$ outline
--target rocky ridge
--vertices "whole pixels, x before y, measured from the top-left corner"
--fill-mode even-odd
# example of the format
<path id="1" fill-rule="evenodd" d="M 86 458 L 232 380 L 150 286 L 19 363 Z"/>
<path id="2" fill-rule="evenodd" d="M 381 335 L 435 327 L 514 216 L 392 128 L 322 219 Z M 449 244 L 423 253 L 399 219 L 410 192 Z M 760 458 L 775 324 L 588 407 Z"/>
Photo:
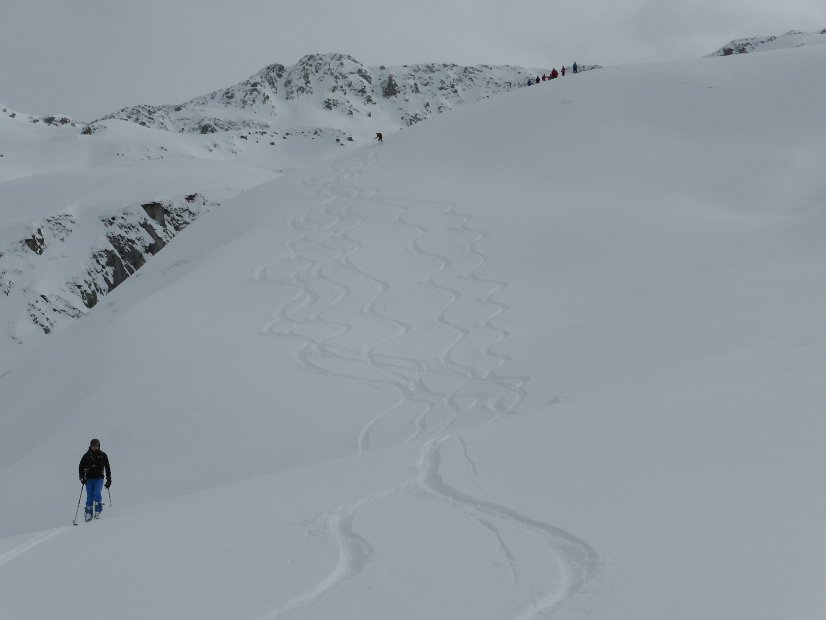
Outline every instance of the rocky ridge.
<path id="1" fill-rule="evenodd" d="M 806 45 L 826 43 L 826 29 L 816 32 L 809 32 L 792 30 L 780 35 L 735 39 L 708 55 L 708 57 L 737 55 L 773 49 L 779 49 Z"/>
<path id="2" fill-rule="evenodd" d="M 6 297 L 5 308 L 17 306 L 18 312 L 8 311 L 8 317 L 28 316 L 29 324 L 7 323 L 2 328 L 12 340 L 22 341 L 35 329 L 47 334 L 88 312 L 106 295 L 144 265 L 148 257 L 157 253 L 204 211 L 214 206 L 198 193 L 177 198 L 130 205 L 105 216 L 81 220 L 71 212 L 59 213 L 32 224 L 30 234 L 0 253 L 0 294 Z M 86 245 L 86 238 L 97 239 L 81 254 L 83 261 L 72 260 L 74 275 L 64 282 L 38 283 L 39 264 L 65 260 L 74 253 L 70 248 L 80 236 L 79 243 Z"/>
<path id="3" fill-rule="evenodd" d="M 508 66 L 461 66 L 453 64 L 421 64 L 390 67 L 367 67 L 351 56 L 342 54 L 309 54 L 293 65 L 271 64 L 241 83 L 189 100 L 183 104 L 154 106 L 146 105 L 127 107 L 99 119 L 91 124 L 92 130 L 109 120 L 125 120 L 152 128 L 183 133 L 212 133 L 228 131 L 265 131 L 303 126 L 328 126 L 341 128 L 343 124 L 385 128 L 409 126 L 464 103 L 483 99 L 524 85 L 537 70 Z"/>
<path id="4" fill-rule="evenodd" d="M 0 105 L 0 111 L 9 118 L 17 120 L 21 122 L 27 122 L 33 124 L 40 124 L 61 127 L 76 127 L 80 124 L 75 120 L 65 115 L 54 115 L 42 116 L 23 114 L 13 111 L 4 105 Z"/>

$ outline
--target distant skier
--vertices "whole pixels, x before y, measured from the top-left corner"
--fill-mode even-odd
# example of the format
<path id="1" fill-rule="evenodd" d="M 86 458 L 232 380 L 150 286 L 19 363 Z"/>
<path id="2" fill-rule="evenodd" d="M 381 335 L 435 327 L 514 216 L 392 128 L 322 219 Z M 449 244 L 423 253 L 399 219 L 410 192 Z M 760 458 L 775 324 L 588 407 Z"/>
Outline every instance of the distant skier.
<path id="1" fill-rule="evenodd" d="M 377 132 L 375 138 L 379 143 L 383 143 L 383 136 L 381 132 Z"/>
<path id="2" fill-rule="evenodd" d="M 102 498 L 102 488 L 110 488 L 112 480 L 110 465 L 107 454 L 100 449 L 100 440 L 92 439 L 88 450 L 81 459 L 79 465 L 79 475 L 81 483 L 86 486 L 86 495 L 85 518 L 87 522 L 99 516 L 102 510 L 103 503 Z M 104 486 L 104 473 L 106 481 Z"/>
<path id="3" fill-rule="evenodd" d="M 564 77 L 566 73 L 566 67 L 563 65 L 561 69 L 561 76 Z"/>
<path id="4" fill-rule="evenodd" d="M 556 68 L 553 68 L 550 77 L 550 79 L 554 79 L 558 78 L 559 74 Z"/>
<path id="5" fill-rule="evenodd" d="M 572 66 L 572 69 L 574 74 L 578 73 L 578 66 L 576 62 L 574 62 Z"/>
<path id="6" fill-rule="evenodd" d="M 537 76 L 535 82 L 535 84 L 539 84 L 540 82 L 540 78 L 541 77 Z"/>

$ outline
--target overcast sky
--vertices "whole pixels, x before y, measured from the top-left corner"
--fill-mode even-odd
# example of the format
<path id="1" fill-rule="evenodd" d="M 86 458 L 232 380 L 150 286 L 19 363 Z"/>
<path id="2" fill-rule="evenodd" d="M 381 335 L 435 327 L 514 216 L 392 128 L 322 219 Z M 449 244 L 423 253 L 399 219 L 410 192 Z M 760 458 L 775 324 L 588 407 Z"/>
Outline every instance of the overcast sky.
<path id="1" fill-rule="evenodd" d="M 241 81 L 269 63 L 293 64 L 303 55 L 314 52 L 344 52 L 368 65 L 437 62 L 504 64 L 543 67 L 579 62 L 608 65 L 704 56 L 734 38 L 782 33 L 792 29 L 812 31 L 826 28 L 826 1 L 820 0 L 515 0 L 496 2 L 467 0 L 0 0 L 0 102 L 18 111 L 39 114 L 64 113 L 86 122 L 126 105 L 174 103 Z"/>

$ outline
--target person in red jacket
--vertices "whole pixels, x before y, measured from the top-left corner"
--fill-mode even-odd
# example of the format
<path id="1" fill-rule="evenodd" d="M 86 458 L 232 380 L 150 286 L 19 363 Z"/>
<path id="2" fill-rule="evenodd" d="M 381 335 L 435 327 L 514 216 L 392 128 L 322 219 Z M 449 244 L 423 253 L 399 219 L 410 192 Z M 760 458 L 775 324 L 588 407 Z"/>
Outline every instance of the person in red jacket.
<path id="1" fill-rule="evenodd" d="M 553 68 L 553 69 L 551 73 L 551 79 L 556 79 L 559 75 L 559 74 L 556 68 Z"/>

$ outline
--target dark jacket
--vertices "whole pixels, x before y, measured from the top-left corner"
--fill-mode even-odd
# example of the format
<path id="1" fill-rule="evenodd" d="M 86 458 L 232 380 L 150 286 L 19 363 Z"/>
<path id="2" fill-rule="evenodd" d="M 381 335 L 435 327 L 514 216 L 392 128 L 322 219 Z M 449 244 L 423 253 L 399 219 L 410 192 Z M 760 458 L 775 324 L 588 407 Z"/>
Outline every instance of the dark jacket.
<path id="1" fill-rule="evenodd" d="M 111 470 L 108 457 L 105 452 L 99 450 L 94 453 L 90 448 L 82 457 L 79 464 L 79 475 L 80 479 L 86 478 L 91 479 L 100 479 L 104 477 L 104 471 L 107 481 L 111 482 Z"/>

